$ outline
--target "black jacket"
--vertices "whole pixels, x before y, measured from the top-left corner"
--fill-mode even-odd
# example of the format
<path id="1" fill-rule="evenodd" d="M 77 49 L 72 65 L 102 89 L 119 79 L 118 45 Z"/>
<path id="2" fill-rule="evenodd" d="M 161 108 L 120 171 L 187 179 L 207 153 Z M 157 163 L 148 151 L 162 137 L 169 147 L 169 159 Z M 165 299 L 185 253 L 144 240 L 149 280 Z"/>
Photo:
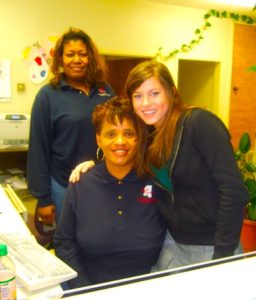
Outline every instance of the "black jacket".
<path id="1" fill-rule="evenodd" d="M 193 109 L 191 114 L 186 117 L 184 124 L 179 146 L 176 149 L 176 158 L 174 162 L 173 169 L 170 171 L 173 184 L 173 203 L 171 208 L 165 209 L 168 211 L 169 229 L 174 239 L 179 243 L 193 245 L 214 245 L 215 249 L 213 258 L 217 258 L 232 255 L 237 247 L 239 242 L 245 204 L 248 200 L 248 193 L 244 186 L 241 176 L 234 159 L 233 149 L 230 140 L 230 134 L 220 119 L 210 112 L 199 108 Z"/>

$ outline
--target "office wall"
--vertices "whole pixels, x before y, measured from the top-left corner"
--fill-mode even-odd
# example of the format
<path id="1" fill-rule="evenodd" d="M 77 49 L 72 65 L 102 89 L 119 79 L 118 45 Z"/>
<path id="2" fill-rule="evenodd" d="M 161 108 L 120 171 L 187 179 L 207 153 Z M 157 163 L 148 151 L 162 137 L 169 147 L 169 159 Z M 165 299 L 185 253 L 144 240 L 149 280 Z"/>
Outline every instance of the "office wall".
<path id="1" fill-rule="evenodd" d="M 0 59 L 11 59 L 12 98 L 10 103 L 0 103 L 0 112 L 18 112 L 29 113 L 36 93 L 42 84 L 38 85 L 28 81 L 28 67 L 20 57 L 21 50 L 26 46 L 31 45 L 37 41 L 42 45 L 51 33 L 60 34 L 70 26 L 81 27 L 90 34 L 103 54 L 131 56 L 154 56 L 159 47 L 163 47 L 163 53 L 167 53 L 194 38 L 194 30 L 203 24 L 203 17 L 206 11 L 141 0 L 47 0 L 43 1 L 35 0 L 0 0 L 0 39 L 1 43 L 0 52 Z M 230 92 L 230 87 L 233 29 L 233 24 L 231 20 L 211 19 L 212 27 L 206 31 L 204 40 L 192 51 L 178 55 L 177 57 L 166 62 L 174 76 L 175 81 L 177 81 L 178 67 L 178 58 L 216 61 L 221 64 L 220 87 L 220 94 L 218 106 L 218 114 L 227 123 Z M 16 84 L 21 82 L 26 84 L 26 92 L 16 92 Z"/>

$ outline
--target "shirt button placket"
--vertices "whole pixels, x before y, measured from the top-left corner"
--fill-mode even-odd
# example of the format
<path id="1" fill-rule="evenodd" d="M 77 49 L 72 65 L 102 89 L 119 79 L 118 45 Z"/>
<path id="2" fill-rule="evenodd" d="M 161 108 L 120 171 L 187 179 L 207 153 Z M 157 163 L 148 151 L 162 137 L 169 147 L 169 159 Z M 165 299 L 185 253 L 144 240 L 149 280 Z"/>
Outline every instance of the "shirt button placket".
<path id="1" fill-rule="evenodd" d="M 123 209 L 119 209 L 118 208 L 117 213 L 119 216 L 123 215 Z M 123 198 L 123 197 L 120 193 L 117 198 L 119 201 L 124 199 Z M 124 204 L 119 202 L 119 207 L 122 207 L 123 205 Z M 122 185 L 122 181 L 118 181 L 118 185 Z"/>

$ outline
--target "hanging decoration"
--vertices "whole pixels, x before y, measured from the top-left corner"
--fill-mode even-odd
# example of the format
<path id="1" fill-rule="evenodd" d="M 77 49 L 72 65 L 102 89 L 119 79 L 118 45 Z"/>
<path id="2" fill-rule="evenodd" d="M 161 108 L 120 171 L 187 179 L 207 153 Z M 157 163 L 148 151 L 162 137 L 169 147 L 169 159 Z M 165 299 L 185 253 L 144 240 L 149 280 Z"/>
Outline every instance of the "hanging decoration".
<path id="1" fill-rule="evenodd" d="M 180 53 L 188 52 L 189 51 L 196 47 L 204 38 L 204 34 L 206 30 L 212 26 L 212 25 L 209 21 L 211 17 L 222 18 L 229 18 L 236 22 L 238 22 L 249 25 L 255 25 L 256 23 L 256 19 L 246 15 L 241 15 L 236 13 L 224 11 L 218 11 L 213 9 L 204 15 L 204 22 L 201 28 L 197 28 L 194 32 L 194 37 L 191 41 L 186 44 L 182 44 L 179 48 L 174 49 L 167 54 L 168 55 L 163 55 L 162 52 L 163 48 L 161 47 L 157 50 L 156 56 L 164 60 L 167 60 L 174 57 L 176 55 Z M 253 9 L 254 10 L 256 10 L 256 4 Z"/>
<path id="2" fill-rule="evenodd" d="M 23 48 L 21 54 L 22 58 L 28 67 L 28 76 L 31 81 L 36 84 L 39 84 L 43 82 L 48 78 L 49 72 L 49 67 L 53 54 L 53 48 L 58 37 L 56 35 L 52 35 L 48 37 L 46 42 L 42 45 L 37 41 L 31 46 L 27 46 Z"/>

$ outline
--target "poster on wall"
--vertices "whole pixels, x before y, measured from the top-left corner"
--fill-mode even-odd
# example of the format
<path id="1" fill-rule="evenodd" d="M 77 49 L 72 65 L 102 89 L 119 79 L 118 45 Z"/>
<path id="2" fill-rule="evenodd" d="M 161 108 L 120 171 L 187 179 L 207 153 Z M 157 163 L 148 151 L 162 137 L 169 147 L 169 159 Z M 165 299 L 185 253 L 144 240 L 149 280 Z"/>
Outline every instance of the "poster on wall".
<path id="1" fill-rule="evenodd" d="M 53 53 L 53 46 L 57 40 L 58 36 L 53 34 L 47 38 L 46 42 L 42 45 L 37 41 L 31 46 L 26 46 L 22 49 L 21 56 L 23 60 L 28 66 L 28 76 L 30 81 L 35 84 L 40 84 L 44 82 L 48 78 L 49 72 L 49 66 L 52 59 Z"/>
<path id="2" fill-rule="evenodd" d="M 11 64 L 10 60 L 5 59 L 1 60 L 0 58 L 0 102 L 10 102 L 11 98 Z"/>

